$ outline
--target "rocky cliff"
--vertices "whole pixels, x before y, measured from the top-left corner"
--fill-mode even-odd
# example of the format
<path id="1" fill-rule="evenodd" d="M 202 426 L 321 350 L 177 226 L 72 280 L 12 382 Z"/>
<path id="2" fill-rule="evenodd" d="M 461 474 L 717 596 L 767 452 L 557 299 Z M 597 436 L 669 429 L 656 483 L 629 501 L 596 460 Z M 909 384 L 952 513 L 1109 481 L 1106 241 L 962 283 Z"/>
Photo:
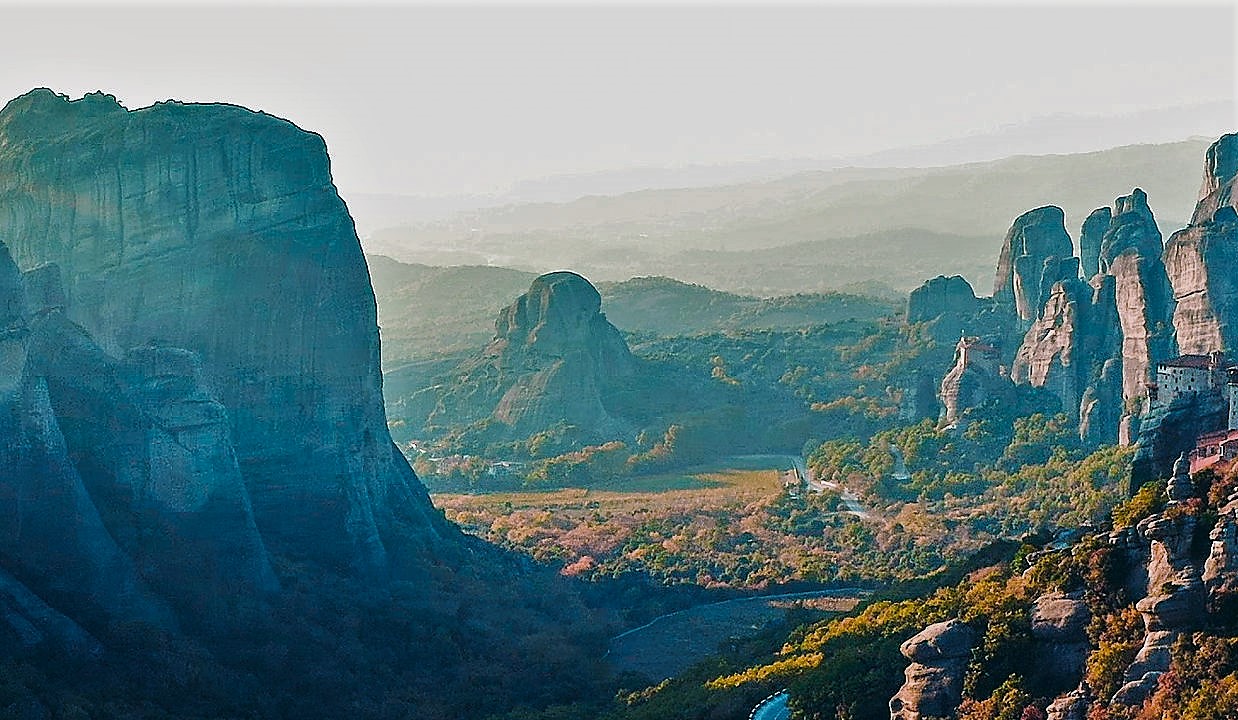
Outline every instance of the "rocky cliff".
<path id="1" fill-rule="evenodd" d="M 1028 692 L 1013 710 L 1034 706 L 1035 712 L 1023 715 L 1063 720 L 1120 716 L 1171 716 L 1188 705 L 1220 717 L 1232 717 L 1235 699 L 1200 690 L 1200 684 L 1232 682 L 1238 660 L 1229 649 L 1234 644 L 1234 610 L 1238 605 L 1238 491 L 1238 474 L 1233 463 L 1217 466 L 1206 476 L 1190 477 L 1187 457 L 1180 456 L 1169 479 L 1125 506 L 1122 527 L 1098 534 L 1081 534 L 1072 546 L 1051 548 L 1028 557 L 1028 567 L 1011 573 L 999 614 L 932 624 L 905 642 L 901 650 L 910 663 L 905 672 L 906 681 L 890 701 L 890 720 L 971 715 L 983 707 L 1001 707 L 1001 690 L 975 690 L 989 666 L 1011 671 Z M 968 578 L 959 588 L 972 588 L 977 581 Z M 1000 652 L 985 650 L 1006 643 Z M 1011 632 L 1021 637 L 1009 643 Z"/>
<path id="2" fill-rule="evenodd" d="M 1173 304 L 1168 275 L 1161 259 L 1161 237 L 1145 193 L 1137 188 L 1129 195 L 1117 198 L 1111 208 L 1102 208 L 1090 214 L 1081 232 L 1084 272 L 1091 282 L 1082 282 L 1072 266 L 1055 256 L 1045 258 L 1045 268 L 1058 267 L 1058 278 L 1040 298 L 1036 317 L 1022 337 L 1012 364 L 1012 381 L 1048 389 L 1058 397 L 1064 411 L 1079 416 L 1081 438 L 1093 444 L 1133 441 L 1134 410 L 1146 396 L 1157 363 L 1176 353 L 1170 320 Z M 1021 217 L 1014 226 L 1025 229 L 1029 223 Z M 1025 318 L 1014 302 L 1020 323 Z"/>
<path id="3" fill-rule="evenodd" d="M 1039 316 L 1054 283 L 1064 279 L 1078 276 L 1079 266 L 1071 239 L 1064 226 L 1064 213 L 1060 207 L 1046 206 L 1027 212 L 1015 219 L 1004 240 L 998 262 L 992 300 L 1000 307 L 1008 308 L 1018 319 L 1020 331 L 1025 331 Z"/>
<path id="4" fill-rule="evenodd" d="M 1200 198 L 1189 226 L 1173 234 L 1165 247 L 1165 262 L 1169 272 L 1176 304 L 1173 321 L 1179 347 L 1183 353 L 1204 354 L 1217 350 L 1233 355 L 1238 351 L 1238 281 L 1233 270 L 1238 259 L 1238 200 L 1233 192 L 1238 174 L 1238 134 L 1224 135 L 1207 152 Z"/>
<path id="5" fill-rule="evenodd" d="M 1167 272 L 1161 258 L 1163 250 L 1162 238 L 1143 191 L 1136 188 L 1131 195 L 1116 198 L 1109 227 L 1103 235 L 1100 256 L 1100 270 L 1114 277 L 1117 314 L 1122 337 L 1123 377 L 1123 398 L 1130 406 L 1147 395 L 1147 383 L 1153 382 L 1154 363 L 1171 357 L 1176 353 L 1170 320 L 1174 308 Z"/>
<path id="6" fill-rule="evenodd" d="M 0 432 L 0 508 L 8 514 L 0 560 L 18 579 L 47 592 L 84 593 L 110 615 L 171 625 L 165 598 L 187 618 L 229 615 L 228 598 L 260 596 L 279 587 L 269 561 L 272 552 L 374 577 L 409 569 L 451 532 L 390 440 L 383 408 L 375 302 L 353 224 L 332 183 L 323 140 L 285 121 L 234 106 L 164 103 L 132 112 L 100 93 L 76 101 L 39 89 L 10 102 L 0 113 L 0 238 L 6 243 L 0 285 L 6 324 L 0 382 L 10 411 Z M 15 267 L 33 268 L 22 279 Z"/>
<path id="7" fill-rule="evenodd" d="M 946 425 L 957 426 L 964 418 L 968 410 L 1010 398 L 1013 388 L 1001 364 L 1000 348 L 995 345 L 994 340 L 971 336 L 965 336 L 959 340 L 956 346 L 954 365 L 941 381 L 939 395 L 942 407 L 941 421 Z"/>

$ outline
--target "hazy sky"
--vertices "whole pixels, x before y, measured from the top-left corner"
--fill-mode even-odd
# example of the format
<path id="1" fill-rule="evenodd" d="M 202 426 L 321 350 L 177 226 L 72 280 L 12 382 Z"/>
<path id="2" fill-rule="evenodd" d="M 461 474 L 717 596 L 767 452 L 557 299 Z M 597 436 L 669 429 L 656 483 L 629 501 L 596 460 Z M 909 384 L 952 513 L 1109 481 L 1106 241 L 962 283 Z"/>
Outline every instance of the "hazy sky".
<path id="1" fill-rule="evenodd" d="M 259 9 L 0 5 L 0 94 L 6 99 L 40 85 L 77 97 L 98 88 L 115 94 L 131 108 L 166 99 L 232 102 L 277 114 L 326 136 L 342 191 L 440 194 L 495 191 L 519 179 L 576 171 L 856 153 L 940 140 L 1055 113 L 1104 114 L 1228 99 L 1235 96 L 1235 13 L 1232 5 L 1181 7 L 1107 4 L 1089 7 L 1065 5 L 1013 6 L 651 6 L 271 6 Z"/>

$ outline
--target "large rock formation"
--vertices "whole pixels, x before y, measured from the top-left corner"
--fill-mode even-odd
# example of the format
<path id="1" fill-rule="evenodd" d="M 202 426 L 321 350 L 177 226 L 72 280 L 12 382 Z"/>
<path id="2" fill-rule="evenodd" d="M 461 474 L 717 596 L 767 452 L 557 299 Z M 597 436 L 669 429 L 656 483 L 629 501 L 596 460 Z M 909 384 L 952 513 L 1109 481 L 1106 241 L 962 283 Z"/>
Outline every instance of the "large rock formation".
<path id="1" fill-rule="evenodd" d="M 916 720 L 952 716 L 960 702 L 963 688 L 964 671 L 975 639 L 975 632 L 967 625 L 955 619 L 931 625 L 902 644 L 900 651 L 912 663 L 905 669 L 905 683 L 889 703 L 891 720 Z"/>
<path id="2" fill-rule="evenodd" d="M 51 607 L 5 570 L 0 569 L 0 658 L 13 649 L 28 650 L 40 648 L 72 657 L 97 657 L 103 653 L 103 645 L 77 623 Z"/>
<path id="3" fill-rule="evenodd" d="M 1019 332 L 1025 332 L 1039 316 L 1055 282 L 1079 277 L 1079 262 L 1074 256 L 1073 243 L 1064 226 L 1064 212 L 1056 206 L 1046 206 L 1028 212 L 1016 218 L 1006 236 L 999 257 L 992 300 L 1000 307 L 1006 308 L 1018 318 Z"/>
<path id="4" fill-rule="evenodd" d="M 1238 196 L 1235 192 L 1235 188 L 1238 183 L 1238 133 L 1225 134 L 1209 147 L 1205 157 L 1204 177 L 1199 195 L 1200 199 L 1192 216 L 1191 225 L 1203 224 L 1215 218 L 1218 212 L 1227 206 L 1238 211 Z"/>
<path id="5" fill-rule="evenodd" d="M 977 337 L 963 337 L 957 342 L 954 365 L 942 380 L 939 393 L 942 409 L 942 422 L 953 427 L 958 424 L 968 410 L 993 402 L 997 402 L 1009 397 L 1012 386 L 1001 365 L 1000 349 L 994 345 L 992 341 Z"/>
<path id="6" fill-rule="evenodd" d="M 637 374 L 637 365 L 619 331 L 602 315 L 600 294 L 587 280 L 571 272 L 555 272 L 536 278 L 526 293 L 500 312 L 496 322 L 496 336 L 479 357 L 463 367 L 459 381 L 439 400 L 438 409 L 430 418 L 429 424 L 458 425 L 486 421 L 489 439 L 522 439 L 556 426 L 569 426 L 581 441 L 614 439 L 632 430 L 607 404 Z"/>
<path id="7" fill-rule="evenodd" d="M 1112 284 L 1099 277 L 1095 287 L 1076 279 L 1068 279 L 1054 284 L 1039 318 L 1027 332 L 1016 354 L 1011 371 L 1011 379 L 1017 384 L 1027 384 L 1052 391 L 1061 400 L 1064 410 L 1082 409 L 1084 395 L 1100 373 L 1100 365 L 1118 352 L 1118 335 L 1114 326 L 1115 315 L 1108 301 L 1112 300 Z M 1100 410 L 1090 407 L 1087 413 L 1090 426 L 1096 428 L 1095 418 Z"/>
<path id="8" fill-rule="evenodd" d="M 1173 512 L 1174 507 L 1190 500 L 1195 496 L 1186 458 L 1182 457 L 1175 465 L 1174 475 L 1169 481 L 1169 510 L 1153 515 L 1138 523 L 1138 532 L 1151 544 L 1147 570 L 1147 595 L 1135 604 L 1145 624 L 1145 639 L 1136 657 L 1126 672 L 1123 685 L 1114 696 L 1113 703 L 1138 706 L 1156 689 L 1159 677 L 1170 669 L 1172 647 L 1179 634 L 1200 622 L 1205 606 L 1204 584 L 1192 548 L 1197 520 L 1191 512 Z"/>
<path id="9" fill-rule="evenodd" d="M 8 571 L 60 601 L 94 607 L 110 615 L 167 627 L 173 623 L 165 607 L 151 595 L 129 556 L 123 553 L 102 518 L 62 434 L 49 391 L 49 384 L 32 349 L 44 319 L 28 313 L 23 278 L 4 245 L 0 244 L 0 401 L 0 518 L 0 561 Z M 83 377 L 90 378 L 97 368 L 81 366 Z M 26 606 L 19 593 L 12 593 L 13 602 Z"/>
<path id="10" fill-rule="evenodd" d="M 979 311 L 981 304 L 975 295 L 972 287 L 964 277 L 956 276 L 938 276 L 927 281 L 909 294 L 907 306 L 907 319 L 909 323 L 927 322 L 943 316 L 949 316 L 960 319 L 969 319 Z"/>
<path id="11" fill-rule="evenodd" d="M 1179 348 L 1183 353 L 1202 354 L 1220 350 L 1234 356 L 1238 353 L 1238 282 L 1233 270 L 1238 262 L 1238 201 L 1233 190 L 1238 172 L 1238 134 L 1224 135 L 1208 151 L 1201 194 L 1189 226 L 1171 235 L 1165 249 L 1165 261 L 1172 283 L 1176 305 L 1173 318 Z"/>
<path id="12" fill-rule="evenodd" d="M 131 113 L 101 93 L 75 101 L 39 89 L 12 101 L 0 113 L 0 359 L 0 562 L 20 644 L 40 636 L 89 650 L 92 641 L 58 619 L 57 611 L 163 626 L 233 623 L 279 587 L 268 553 L 317 562 L 369 578 L 422 568 L 427 550 L 449 554 L 451 532 L 387 434 L 382 398 L 374 301 L 352 220 L 332 184 L 323 140 L 279 119 L 232 106 L 165 103 Z"/>
<path id="13" fill-rule="evenodd" d="M 1133 411 L 1147 395 L 1156 362 L 1171 357 L 1175 348 L 1169 320 L 1172 304 L 1167 275 L 1161 260 L 1161 237 L 1144 192 L 1136 188 L 1130 195 L 1117 198 L 1112 208 L 1103 208 L 1091 213 L 1082 230 L 1081 245 L 1091 282 L 1084 283 L 1065 271 L 1065 277 L 1052 285 L 1017 352 L 1011 372 L 1013 382 L 1049 389 L 1060 399 L 1065 410 L 1079 413 L 1081 438 L 1092 444 L 1133 440 Z"/>
<path id="14" fill-rule="evenodd" d="M 1114 277 L 1117 314 L 1122 334 L 1123 400 L 1132 405 L 1147 395 L 1147 383 L 1152 382 L 1155 363 L 1173 356 L 1175 351 L 1171 322 L 1173 304 L 1168 275 L 1162 260 L 1162 238 L 1143 191 L 1136 188 L 1131 195 L 1117 198 L 1109 227 L 1103 236 L 1099 261 L 1101 271 Z"/>

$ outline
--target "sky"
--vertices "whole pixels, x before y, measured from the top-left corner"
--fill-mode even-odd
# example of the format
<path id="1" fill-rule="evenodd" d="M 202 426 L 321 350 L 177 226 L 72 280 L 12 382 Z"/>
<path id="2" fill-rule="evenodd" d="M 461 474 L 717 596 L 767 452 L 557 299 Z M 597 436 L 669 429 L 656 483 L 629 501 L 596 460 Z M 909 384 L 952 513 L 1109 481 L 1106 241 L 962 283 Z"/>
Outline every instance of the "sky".
<path id="1" fill-rule="evenodd" d="M 131 109 L 165 99 L 229 102 L 270 112 L 324 135 L 331 151 L 334 177 L 342 192 L 435 195 L 500 192 L 521 180 L 576 172 L 856 154 L 945 140 L 1057 114 L 1109 115 L 1235 99 L 1235 11 L 1232 3 L 1181 7 L 1154 4 L 878 5 L 800 4 L 774 7 L 733 5 L 333 5 L 203 6 L 13 5 L 0 2 L 0 94 L 5 100 L 42 85 L 75 98 L 96 89 L 114 94 Z"/>

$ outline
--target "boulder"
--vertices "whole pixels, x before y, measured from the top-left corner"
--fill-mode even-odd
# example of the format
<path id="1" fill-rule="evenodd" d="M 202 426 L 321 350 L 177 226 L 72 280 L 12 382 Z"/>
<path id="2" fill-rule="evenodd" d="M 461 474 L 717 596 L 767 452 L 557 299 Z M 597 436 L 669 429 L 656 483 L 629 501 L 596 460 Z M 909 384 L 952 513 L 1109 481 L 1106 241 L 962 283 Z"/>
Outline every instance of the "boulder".
<path id="1" fill-rule="evenodd" d="M 1045 712 L 1046 720 L 1087 720 L 1088 711 L 1092 699 L 1090 694 L 1085 688 L 1081 687 L 1056 698 L 1048 705 Z"/>
<path id="2" fill-rule="evenodd" d="M 1034 604 L 1031 622 L 1033 637 L 1040 641 L 1048 643 L 1067 643 L 1086 642 L 1087 638 L 1085 631 L 1090 619 L 1090 613 L 1081 593 L 1070 593 L 1052 592 L 1038 597 Z"/>
<path id="3" fill-rule="evenodd" d="M 890 701 L 891 720 L 918 720 L 922 718 L 945 717 L 953 714 L 961 699 L 964 670 L 975 640 L 975 632 L 957 618 L 931 625 L 902 644 L 899 651 L 913 663 L 905 670 L 905 683 Z"/>
<path id="4" fill-rule="evenodd" d="M 1068 594 L 1056 592 L 1040 596 L 1034 603 L 1031 621 L 1031 631 L 1037 645 L 1037 662 L 1033 674 L 1054 690 L 1075 686 L 1079 683 L 1090 648 L 1086 631 L 1090 619 L 1090 614 L 1081 592 Z"/>

